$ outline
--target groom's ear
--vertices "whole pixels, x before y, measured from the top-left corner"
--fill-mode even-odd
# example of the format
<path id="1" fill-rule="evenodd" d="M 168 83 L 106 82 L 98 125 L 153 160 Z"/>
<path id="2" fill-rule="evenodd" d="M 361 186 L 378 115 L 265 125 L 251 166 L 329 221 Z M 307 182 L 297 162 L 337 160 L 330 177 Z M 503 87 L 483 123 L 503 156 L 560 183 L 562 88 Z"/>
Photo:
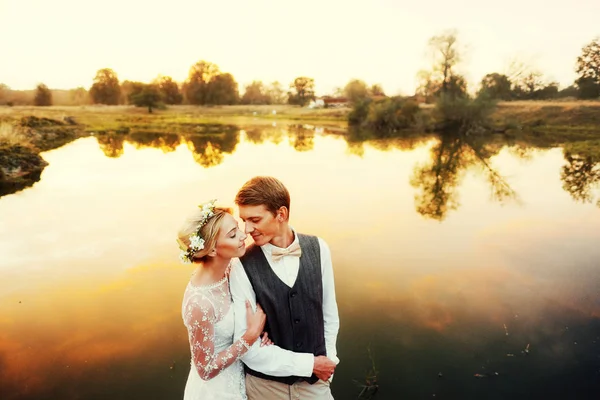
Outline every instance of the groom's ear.
<path id="1" fill-rule="evenodd" d="M 278 210 L 276 216 L 277 221 L 279 222 L 283 222 L 288 220 L 289 214 L 287 207 L 283 206 L 281 206 Z"/>

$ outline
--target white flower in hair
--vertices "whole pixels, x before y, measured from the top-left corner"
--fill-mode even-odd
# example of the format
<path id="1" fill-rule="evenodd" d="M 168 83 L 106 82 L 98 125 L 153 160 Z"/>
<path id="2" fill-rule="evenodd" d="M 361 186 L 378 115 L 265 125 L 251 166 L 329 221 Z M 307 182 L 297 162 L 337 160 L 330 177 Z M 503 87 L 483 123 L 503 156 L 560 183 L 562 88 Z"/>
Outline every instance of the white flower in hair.
<path id="1" fill-rule="evenodd" d="M 190 247 L 196 251 L 200 251 L 200 250 L 204 249 L 204 243 L 205 243 L 204 239 L 199 236 L 200 235 L 195 234 L 195 235 L 190 236 L 190 243 L 191 243 Z"/>
<path id="2" fill-rule="evenodd" d="M 216 200 L 212 200 L 202 205 L 202 212 L 204 220 L 214 215 L 214 209 Z"/>
<path id="3" fill-rule="evenodd" d="M 199 224 L 197 231 L 189 236 L 190 244 L 187 248 L 187 250 L 182 250 L 180 254 L 180 260 L 184 263 L 192 263 L 195 254 L 199 251 L 204 249 L 205 245 L 205 240 L 201 237 L 200 233 L 201 229 L 206 223 L 210 217 L 214 216 L 214 211 L 215 207 L 216 199 L 210 201 L 202 204 L 198 206 L 201 210 L 201 214 Z"/>

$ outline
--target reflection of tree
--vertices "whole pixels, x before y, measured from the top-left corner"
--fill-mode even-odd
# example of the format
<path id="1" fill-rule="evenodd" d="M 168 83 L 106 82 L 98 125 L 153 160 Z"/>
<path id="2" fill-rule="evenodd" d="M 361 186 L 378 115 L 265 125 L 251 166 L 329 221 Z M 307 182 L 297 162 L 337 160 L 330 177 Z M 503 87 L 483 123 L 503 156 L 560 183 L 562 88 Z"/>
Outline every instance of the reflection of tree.
<path id="1" fill-rule="evenodd" d="M 290 143 L 296 151 L 300 152 L 305 151 L 311 151 L 314 147 L 314 138 L 315 130 L 301 125 L 296 125 L 288 127 L 288 135 Z"/>
<path id="2" fill-rule="evenodd" d="M 132 144 L 135 148 L 159 148 L 165 153 L 174 151 L 182 142 L 186 142 L 193 153 L 196 161 L 203 166 L 213 166 L 222 162 L 222 153 L 232 153 L 239 140 L 239 129 L 233 125 L 209 124 L 201 124 L 192 126 L 194 133 L 180 135 L 173 132 L 172 128 L 167 132 L 156 131 L 139 131 L 128 134 L 109 134 L 97 136 L 99 146 L 107 157 L 119 158 L 123 153 L 123 146 L 125 142 Z"/>
<path id="3" fill-rule="evenodd" d="M 96 138 L 100 148 L 107 157 L 116 158 L 120 157 L 124 153 L 123 144 L 125 139 L 123 135 L 118 135 L 106 134 L 108 135 L 97 136 Z"/>
<path id="4" fill-rule="evenodd" d="M 314 127 L 306 127 L 302 125 L 292 125 L 284 128 L 269 126 L 253 127 L 245 130 L 247 140 L 255 144 L 260 144 L 267 141 L 277 144 L 281 143 L 287 133 L 289 142 L 296 151 L 311 151 L 314 147 L 314 139 L 315 131 Z"/>
<path id="5" fill-rule="evenodd" d="M 305 151 L 309 151 L 313 149 L 314 145 L 315 127 L 310 126 L 298 125 L 288 126 L 288 135 L 290 143 L 296 151 L 300 152 Z"/>
<path id="6" fill-rule="evenodd" d="M 386 151 L 394 149 L 405 150 L 411 150 L 429 140 L 436 138 L 437 142 L 431 150 L 431 158 L 430 163 L 416 167 L 411 182 L 411 186 L 422 189 L 415 197 L 417 211 L 424 216 L 438 220 L 443 220 L 448 211 L 456 209 L 459 205 L 456 190 L 468 168 L 479 165 L 492 189 L 492 196 L 495 200 L 502 201 L 516 197 L 516 194 L 506 181 L 489 163 L 489 159 L 500 151 L 504 145 L 493 141 L 490 136 L 468 135 L 455 134 L 446 132 L 438 136 L 428 134 L 405 132 L 402 137 L 387 139 L 378 139 L 375 133 L 350 127 L 346 137 L 349 152 L 360 156 L 364 154 L 363 144 L 367 143 L 376 149 L 382 151 Z M 518 151 L 525 153 L 519 146 Z"/>
<path id="7" fill-rule="evenodd" d="M 563 188 L 571 195 L 574 200 L 586 203 L 593 202 L 594 198 L 592 191 L 600 185 L 600 162 L 589 156 L 585 156 L 567 152 L 563 155 L 568 163 L 562 167 L 561 176 L 563 183 Z M 600 197 L 597 201 L 598 208 L 600 206 Z"/>
<path id="8" fill-rule="evenodd" d="M 417 195 L 415 199 L 418 204 L 417 211 L 421 214 L 435 219 L 442 220 L 447 212 L 447 211 L 456 209 L 458 205 L 454 191 L 459 181 L 459 173 L 462 169 L 461 166 L 465 161 L 462 156 L 466 154 L 461 151 L 462 143 L 456 138 L 452 140 L 448 139 L 442 139 L 432 150 L 432 160 L 431 165 L 427 165 L 415 170 L 414 175 L 411 181 L 411 185 L 422 188 L 422 193 Z"/>
<path id="9" fill-rule="evenodd" d="M 347 144 L 347 153 L 353 155 L 357 156 L 362 158 L 364 154 L 364 147 L 362 142 L 352 142 L 348 141 Z"/>
<path id="10" fill-rule="evenodd" d="M 123 145 L 126 141 L 138 149 L 149 147 L 161 149 L 165 153 L 173 151 L 182 143 L 186 143 L 188 147 L 192 152 L 196 162 L 206 168 L 222 163 L 224 153 L 233 153 L 240 139 L 240 131 L 238 127 L 232 125 L 202 124 L 193 127 L 193 133 L 178 134 L 158 131 L 152 132 L 135 132 L 125 135 L 108 134 L 96 137 L 100 146 L 106 156 L 116 158 L 123 154 Z M 267 140 L 278 145 L 287 137 L 291 146 L 298 151 L 311 151 L 314 147 L 315 128 L 299 125 L 280 127 L 268 125 L 251 127 L 244 130 L 246 139 L 255 144 L 261 144 Z"/>
<path id="11" fill-rule="evenodd" d="M 500 202 L 510 198 L 515 198 L 516 194 L 505 180 L 489 163 L 489 158 L 498 153 L 501 147 L 484 140 L 467 139 L 461 135 L 450 135 L 446 134 L 441 136 L 431 151 L 431 161 L 427 164 L 416 167 L 411 182 L 411 186 L 422 189 L 415 197 L 417 212 L 424 216 L 441 221 L 445 218 L 448 211 L 456 209 L 459 205 L 458 198 L 456 190 L 467 169 L 474 166 L 478 166 L 482 168 L 492 189 L 492 197 Z"/>
<path id="12" fill-rule="evenodd" d="M 508 148 L 509 153 L 523 160 L 531 160 L 534 154 L 535 148 L 527 145 L 523 143 L 517 143 Z"/>
<path id="13" fill-rule="evenodd" d="M 136 132 L 126 137 L 126 141 L 133 144 L 137 149 L 146 147 L 159 148 L 165 153 L 174 151 L 180 143 L 180 137 L 175 134 L 152 132 Z"/>
<path id="14" fill-rule="evenodd" d="M 314 147 L 314 135 L 298 135 L 291 138 L 291 143 L 295 150 L 300 152 L 303 151 L 311 151 Z"/>
<path id="15" fill-rule="evenodd" d="M 413 150 L 414 148 L 430 139 L 430 136 L 416 133 L 410 133 L 401 137 L 395 138 L 387 138 L 381 139 L 374 135 L 372 131 L 367 130 L 355 127 L 349 127 L 346 135 L 345 136 L 348 148 L 348 153 L 362 157 L 364 154 L 364 144 L 367 143 L 374 148 L 381 151 L 387 151 L 395 149 L 402 150 Z"/>
<path id="16" fill-rule="evenodd" d="M 245 130 L 246 138 L 249 142 L 256 144 L 261 144 L 266 141 L 269 141 L 275 144 L 279 144 L 283 140 L 284 134 L 283 129 L 271 126 L 261 126 L 259 127 L 252 127 Z"/>
<path id="17" fill-rule="evenodd" d="M 198 135 L 184 135 L 185 142 L 187 142 L 188 147 L 192 152 L 196 162 L 206 168 L 218 165 L 223 161 L 223 155 L 226 153 L 233 153 L 239 140 L 239 130 L 235 127 L 224 127 L 222 132 Z"/>

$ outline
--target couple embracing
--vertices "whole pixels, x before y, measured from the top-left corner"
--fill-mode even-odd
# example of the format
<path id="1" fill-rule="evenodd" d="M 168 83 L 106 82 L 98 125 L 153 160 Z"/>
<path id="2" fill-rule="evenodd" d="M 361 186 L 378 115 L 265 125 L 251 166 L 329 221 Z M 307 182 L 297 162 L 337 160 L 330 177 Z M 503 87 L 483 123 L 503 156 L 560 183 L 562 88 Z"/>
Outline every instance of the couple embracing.
<path id="1" fill-rule="evenodd" d="M 182 314 L 188 332 L 192 361 L 184 396 L 185 400 L 333 399 L 329 384 L 337 363 L 336 345 L 339 323 L 330 250 L 321 238 L 296 232 L 289 224 L 290 194 L 280 180 L 270 177 L 255 177 L 244 184 L 234 199 L 245 228 L 240 229 L 230 210 L 216 206 L 214 201 L 203 204 L 186 222 L 178 236 L 182 261 L 192 263 L 196 267 L 183 295 Z M 255 242 L 246 249 L 244 242 L 249 234 Z"/>

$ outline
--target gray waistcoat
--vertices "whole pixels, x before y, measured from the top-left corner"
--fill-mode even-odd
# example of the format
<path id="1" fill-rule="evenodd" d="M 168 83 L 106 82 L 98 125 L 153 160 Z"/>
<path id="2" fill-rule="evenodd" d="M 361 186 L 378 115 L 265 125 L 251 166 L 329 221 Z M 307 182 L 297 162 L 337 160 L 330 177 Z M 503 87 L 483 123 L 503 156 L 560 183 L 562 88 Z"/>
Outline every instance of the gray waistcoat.
<path id="1" fill-rule="evenodd" d="M 283 283 L 270 267 L 260 247 L 252 245 L 241 259 L 244 268 L 256 295 L 257 301 L 263 309 L 267 317 L 265 329 L 273 343 L 284 349 L 296 352 L 311 353 L 317 356 L 326 354 L 326 349 L 324 336 L 323 303 L 323 292 L 319 240 L 313 236 L 297 234 L 302 252 L 299 262 L 299 271 L 294 286 L 290 287 Z M 300 377 L 275 377 L 266 375 L 246 367 L 246 373 L 265 379 L 291 384 L 299 380 L 305 380 L 312 384 L 319 380 L 314 374 L 310 378 Z"/>

